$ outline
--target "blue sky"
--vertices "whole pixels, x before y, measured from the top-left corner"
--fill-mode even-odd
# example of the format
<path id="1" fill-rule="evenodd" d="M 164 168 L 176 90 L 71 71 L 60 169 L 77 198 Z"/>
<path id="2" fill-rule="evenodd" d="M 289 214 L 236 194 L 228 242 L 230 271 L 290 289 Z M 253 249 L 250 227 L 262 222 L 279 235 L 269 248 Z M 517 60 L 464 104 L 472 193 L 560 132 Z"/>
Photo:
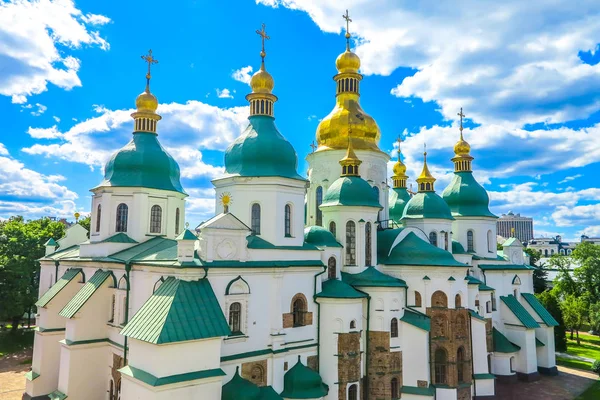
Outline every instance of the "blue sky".
<path id="1" fill-rule="evenodd" d="M 492 210 L 499 215 L 510 210 L 534 217 L 536 235 L 560 234 L 572 240 L 583 233 L 600 236 L 600 46 L 600 2 L 583 0 L 576 8 L 568 1 L 547 2 L 540 0 L 499 2 L 468 0 L 459 2 L 376 0 L 239 0 L 227 6 L 221 2 L 179 1 L 173 7 L 157 1 L 100 2 L 60 0 L 0 1 L 0 219 L 14 215 L 71 217 L 75 211 L 89 213 L 90 189 L 100 182 L 105 161 L 131 138 L 134 99 L 144 88 L 145 63 L 139 58 L 151 47 L 159 63 L 153 70 L 152 91 L 160 100 L 159 138 L 181 165 L 184 185 L 189 194 L 188 219 L 192 226 L 212 214 L 214 203 L 210 180 L 222 172 L 223 150 L 240 132 L 246 122 L 249 71 L 259 68 L 260 38 L 254 33 L 264 21 L 268 28 L 267 67 L 275 79 L 275 93 L 279 98 L 275 111 L 279 129 L 297 149 L 302 173 L 319 120 L 329 113 L 334 103 L 335 58 L 344 48 L 342 12 L 349 7 L 354 47 L 362 61 L 361 104 L 376 119 L 383 133 L 379 148 L 395 156 L 394 140 L 399 134 L 404 138 L 403 155 L 412 179 L 421 171 L 423 142 L 427 142 L 430 163 L 440 192 L 452 177 L 452 147 L 458 136 L 456 114 L 462 106 L 467 116 L 465 137 L 471 143 L 476 177 L 490 193 Z"/>

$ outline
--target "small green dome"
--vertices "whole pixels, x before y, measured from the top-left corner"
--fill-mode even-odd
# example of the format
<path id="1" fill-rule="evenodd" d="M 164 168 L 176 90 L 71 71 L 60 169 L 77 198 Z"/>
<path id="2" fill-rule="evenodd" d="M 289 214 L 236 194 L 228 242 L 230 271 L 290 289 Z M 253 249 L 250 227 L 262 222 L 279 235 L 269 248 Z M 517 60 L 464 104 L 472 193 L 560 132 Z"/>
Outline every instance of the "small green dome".
<path id="1" fill-rule="evenodd" d="M 383 257 L 379 257 L 379 263 L 386 265 L 412 265 L 431 266 L 466 267 L 468 266 L 455 260 L 451 253 L 439 248 L 420 238 L 414 232 L 410 232 L 402 241 L 391 248 L 388 247 L 381 250 L 386 255 Z"/>
<path id="2" fill-rule="evenodd" d="M 332 233 L 326 229 L 320 226 L 311 226 L 305 228 L 304 233 L 304 241 L 315 246 L 324 247 L 343 247 L 336 240 Z"/>
<path id="3" fill-rule="evenodd" d="M 259 387 L 253 383 L 243 378 L 239 374 L 239 367 L 237 367 L 234 375 L 230 381 L 222 387 L 222 395 L 221 400 L 260 400 L 261 394 Z"/>
<path id="4" fill-rule="evenodd" d="M 453 239 L 452 242 L 452 253 L 455 254 L 467 254 L 467 253 L 461 243 Z"/>
<path id="5" fill-rule="evenodd" d="M 441 195 L 450 208 L 453 216 L 464 217 L 474 216 L 483 217 L 491 217 L 496 218 L 496 216 L 489 211 L 489 197 L 486 191 L 474 178 L 472 172 L 455 172 L 453 180 L 445 189 Z"/>
<path id="6" fill-rule="evenodd" d="M 453 220 L 453 218 L 450 209 L 445 201 L 435 192 L 419 192 L 410 199 L 406 205 L 403 212 L 402 219 L 418 219 L 422 218 L 437 219 L 444 219 Z"/>
<path id="7" fill-rule="evenodd" d="M 358 291 L 351 286 L 349 284 L 337 279 L 329 279 L 322 283 L 322 291 L 314 296 L 317 298 L 325 298 L 348 299 L 359 299 L 368 297 L 368 295 L 364 293 Z"/>
<path id="8" fill-rule="evenodd" d="M 321 207 L 334 206 L 342 205 L 343 206 L 360 206 L 382 208 L 379 203 L 377 194 L 371 185 L 359 176 L 344 176 L 337 179 L 328 189 L 324 197 Z"/>
<path id="9" fill-rule="evenodd" d="M 186 194 L 180 182 L 180 170 L 178 164 L 173 158 L 161 145 L 156 134 L 145 132 L 135 132 L 131 141 L 124 147 L 115 153 L 106 164 L 105 168 L 104 179 L 97 187 L 141 187 L 173 191 Z"/>
<path id="10" fill-rule="evenodd" d="M 283 398 L 296 399 L 318 399 L 327 395 L 329 389 L 322 381 L 322 379 L 319 374 L 301 363 L 300 355 L 298 357 L 298 361 L 284 376 L 284 391 L 280 394 Z"/>
<path id="11" fill-rule="evenodd" d="M 406 205 L 411 198 L 411 197 L 406 188 L 394 188 L 390 190 L 389 197 L 389 218 L 396 222 L 400 221 L 403 215 L 403 212 Z"/>
<path id="12" fill-rule="evenodd" d="M 293 147 L 281 134 L 275 125 L 273 116 L 249 116 L 250 123 L 244 131 L 227 149 L 225 153 L 225 170 L 227 174 L 248 177 L 281 177 L 302 180 L 306 180 L 297 173 L 297 156 Z"/>

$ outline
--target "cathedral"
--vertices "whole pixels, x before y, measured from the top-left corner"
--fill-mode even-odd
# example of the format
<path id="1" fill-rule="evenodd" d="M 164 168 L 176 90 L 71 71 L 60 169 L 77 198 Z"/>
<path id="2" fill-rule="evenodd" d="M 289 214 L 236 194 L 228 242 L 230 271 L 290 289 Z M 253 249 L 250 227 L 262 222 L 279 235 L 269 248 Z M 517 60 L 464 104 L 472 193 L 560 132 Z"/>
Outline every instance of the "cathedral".
<path id="1" fill-rule="evenodd" d="M 473 177 L 471 147 L 463 138 L 462 117 L 453 156 L 454 178 L 439 195 L 424 152 L 416 193 L 407 189 L 406 167 L 399 152 L 395 162 L 379 147 L 380 129 L 360 105 L 360 58 L 350 49 L 350 34 L 346 30 L 346 49 L 336 58 L 335 106 L 317 127 L 315 148 L 307 157 L 308 173 L 299 173 L 297 152 L 275 125 L 274 77 L 266 69 L 263 25 L 260 69 L 251 77 L 248 126 L 224 153 L 225 173 L 212 181 L 215 192 L 215 215 L 191 231 L 185 220 L 186 195 L 177 161 L 160 145 L 158 101 L 150 89 L 152 54 L 143 57 L 148 63 L 146 90 L 137 97 L 131 141 L 113 155 L 105 166 L 104 179 L 92 190 L 90 232 L 76 223 L 59 241 L 48 240 L 41 266 L 32 370 L 27 374 L 25 399 L 121 400 L 272 400 L 279 399 L 368 400 L 415 399 L 459 400 L 495 398 L 496 383 L 538 379 L 539 374 L 556 375 L 553 329 L 558 324 L 533 294 L 532 270 L 518 240 L 511 238 L 497 251 L 496 216 L 490 212 L 488 193 Z M 393 176 L 386 173 L 393 162 Z"/>

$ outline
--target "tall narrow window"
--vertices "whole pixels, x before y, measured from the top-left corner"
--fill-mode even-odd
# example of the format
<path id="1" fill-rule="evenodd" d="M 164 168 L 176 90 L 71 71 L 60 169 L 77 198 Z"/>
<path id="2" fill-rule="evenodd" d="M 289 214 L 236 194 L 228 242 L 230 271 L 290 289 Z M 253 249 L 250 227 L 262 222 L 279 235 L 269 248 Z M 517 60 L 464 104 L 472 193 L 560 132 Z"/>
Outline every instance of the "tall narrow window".
<path id="1" fill-rule="evenodd" d="M 467 251 L 470 252 L 474 252 L 474 242 L 473 231 L 468 231 L 467 234 Z"/>
<path id="2" fill-rule="evenodd" d="M 357 400 L 358 398 L 358 392 L 357 385 L 355 384 L 351 384 L 348 390 L 348 400 Z"/>
<path id="3" fill-rule="evenodd" d="M 447 252 L 449 249 L 449 232 L 446 232 L 444 235 L 444 247 Z"/>
<path id="4" fill-rule="evenodd" d="M 422 305 L 422 301 L 421 294 L 417 291 L 415 291 L 415 307 L 421 307 Z"/>
<path id="5" fill-rule="evenodd" d="M 151 209 L 151 214 L 150 233 L 161 233 L 162 210 L 162 208 L 158 205 L 154 205 Z"/>
<path id="6" fill-rule="evenodd" d="M 345 251 L 346 257 L 346 265 L 356 265 L 356 229 L 354 221 L 348 221 L 346 225 L 346 244 L 345 248 L 346 252 Z"/>
<path id="7" fill-rule="evenodd" d="M 336 225 L 334 221 L 331 221 L 329 225 L 329 230 L 334 237 L 336 237 Z"/>
<path id="8" fill-rule="evenodd" d="M 116 232 L 127 232 L 128 212 L 128 207 L 126 204 L 122 203 L 117 206 L 116 221 L 116 229 L 115 227 Z"/>
<path id="9" fill-rule="evenodd" d="M 98 232 L 100 231 L 101 217 L 101 204 L 99 204 L 97 208 L 96 223 L 96 227 L 95 231 Z"/>
<path id="10" fill-rule="evenodd" d="M 429 235 L 429 240 L 432 245 L 437 246 L 437 233 L 432 231 Z"/>
<path id="11" fill-rule="evenodd" d="M 260 235 L 261 231 L 261 208 L 259 204 L 255 203 L 252 205 L 251 212 L 251 228 L 254 234 L 256 235 Z"/>
<path id="12" fill-rule="evenodd" d="M 447 384 L 447 355 L 445 349 L 438 348 L 434 354 L 434 362 L 435 380 L 435 384 Z"/>
<path id="13" fill-rule="evenodd" d="M 175 218 L 175 234 L 177 235 L 181 232 L 179 231 L 180 225 L 180 209 L 178 208 L 176 209 Z"/>
<path id="14" fill-rule="evenodd" d="M 373 190 L 376 198 L 377 199 L 377 203 L 379 204 L 380 198 L 380 192 L 378 187 L 377 186 L 373 186 Z M 379 221 L 381 220 L 380 215 L 381 217 L 381 211 L 378 211 L 377 220 Z"/>
<path id="15" fill-rule="evenodd" d="M 287 237 L 291 237 L 291 206 L 288 204 L 285 205 L 284 215 L 285 221 L 284 220 L 285 230 L 285 236 Z"/>
<path id="16" fill-rule="evenodd" d="M 297 298 L 293 303 L 292 309 L 293 319 L 293 327 L 305 326 L 305 320 L 306 306 L 303 299 Z"/>
<path id="17" fill-rule="evenodd" d="M 455 297 L 455 308 L 461 308 L 461 298 L 460 294 L 456 294 Z"/>
<path id="18" fill-rule="evenodd" d="M 491 301 L 492 311 L 496 311 L 496 302 L 495 293 L 493 292 L 491 292 Z"/>
<path id="19" fill-rule="evenodd" d="M 239 302 L 235 302 L 230 305 L 229 314 L 229 324 L 232 334 L 241 334 L 241 305 Z"/>
<path id="20" fill-rule="evenodd" d="M 464 375 L 465 351 L 463 347 L 460 347 L 457 352 L 457 373 L 458 383 L 463 383 L 464 381 L 465 376 Z"/>
<path id="21" fill-rule="evenodd" d="M 322 226 L 322 212 L 320 209 L 320 205 L 322 204 L 323 196 L 323 189 L 320 185 L 316 190 L 316 207 L 315 211 L 316 219 L 315 224 L 318 226 Z"/>
<path id="22" fill-rule="evenodd" d="M 394 399 L 394 400 L 399 398 L 399 390 L 398 379 L 396 378 L 392 378 L 391 381 L 390 386 L 391 384 L 391 398 Z"/>
<path id="23" fill-rule="evenodd" d="M 494 252 L 493 243 L 493 234 L 491 230 L 488 230 L 487 235 L 488 248 L 488 252 L 492 253 Z"/>
<path id="24" fill-rule="evenodd" d="M 390 326 L 390 336 L 393 338 L 397 338 L 398 336 L 398 321 L 396 318 L 392 318 Z"/>
<path id="25" fill-rule="evenodd" d="M 336 279 L 337 274 L 336 261 L 335 257 L 330 257 L 328 261 L 328 278 L 331 279 Z"/>
<path id="26" fill-rule="evenodd" d="M 369 267 L 372 263 L 372 251 L 371 234 L 372 236 L 371 229 L 371 224 L 372 223 L 368 222 L 365 225 L 365 265 Z"/>

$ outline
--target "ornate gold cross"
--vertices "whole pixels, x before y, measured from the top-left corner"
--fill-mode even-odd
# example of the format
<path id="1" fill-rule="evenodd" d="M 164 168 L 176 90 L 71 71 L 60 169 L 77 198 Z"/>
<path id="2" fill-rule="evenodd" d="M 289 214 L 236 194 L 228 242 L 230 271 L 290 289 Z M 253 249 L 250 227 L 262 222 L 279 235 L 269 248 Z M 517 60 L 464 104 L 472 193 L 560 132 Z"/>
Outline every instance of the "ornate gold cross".
<path id="1" fill-rule="evenodd" d="M 348 10 L 346 10 L 346 13 L 342 16 L 346 21 L 347 27 L 346 32 L 349 33 L 349 23 L 352 22 L 352 19 L 350 18 Z"/>
<path id="2" fill-rule="evenodd" d="M 147 55 L 142 55 L 141 58 L 148 63 L 148 67 L 147 78 L 149 80 L 151 76 L 151 65 L 153 64 L 157 64 L 158 62 L 159 61 L 152 56 L 152 51 L 150 48 Z"/>
<path id="3" fill-rule="evenodd" d="M 256 30 L 256 32 L 260 37 L 261 35 L 262 45 L 261 56 L 264 62 L 264 58 L 266 54 L 265 51 L 265 39 L 268 40 L 270 39 L 266 32 L 266 26 L 263 22 L 262 24 L 262 29 L 260 30 Z"/>
<path id="4" fill-rule="evenodd" d="M 463 112 L 463 108 L 461 106 L 460 111 L 460 112 L 456 114 L 460 117 L 460 129 L 462 135 L 463 127 L 463 119 L 465 116 Z"/>

